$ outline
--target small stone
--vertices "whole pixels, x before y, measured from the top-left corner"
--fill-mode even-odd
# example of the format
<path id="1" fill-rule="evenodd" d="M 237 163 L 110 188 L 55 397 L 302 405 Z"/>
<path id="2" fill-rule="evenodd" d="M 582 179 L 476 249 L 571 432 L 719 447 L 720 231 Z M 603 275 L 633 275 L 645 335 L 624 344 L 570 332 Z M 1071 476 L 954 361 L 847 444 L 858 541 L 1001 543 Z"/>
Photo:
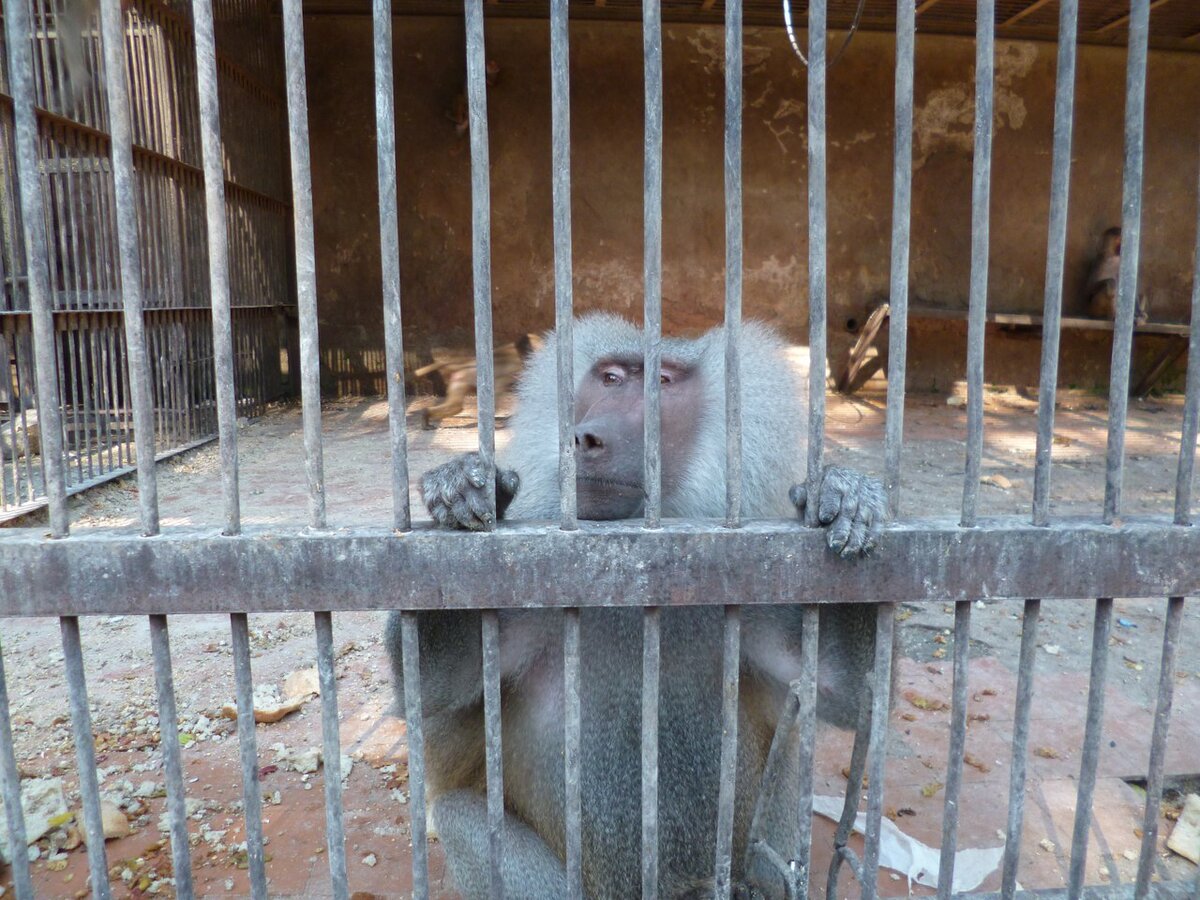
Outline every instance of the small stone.
<path id="1" fill-rule="evenodd" d="M 1188 793 L 1178 820 L 1166 845 L 1168 849 L 1188 859 L 1195 864 L 1200 865 L 1200 795 Z"/>
<path id="2" fill-rule="evenodd" d="M 370 853 L 362 859 L 363 864 L 369 867 L 374 867 L 377 863 L 377 858 L 374 853 Z"/>
<path id="3" fill-rule="evenodd" d="M 1048 839 L 1044 838 L 1039 841 L 1039 847 L 1046 852 L 1051 853 L 1055 852 L 1056 848 L 1056 845 Z"/>

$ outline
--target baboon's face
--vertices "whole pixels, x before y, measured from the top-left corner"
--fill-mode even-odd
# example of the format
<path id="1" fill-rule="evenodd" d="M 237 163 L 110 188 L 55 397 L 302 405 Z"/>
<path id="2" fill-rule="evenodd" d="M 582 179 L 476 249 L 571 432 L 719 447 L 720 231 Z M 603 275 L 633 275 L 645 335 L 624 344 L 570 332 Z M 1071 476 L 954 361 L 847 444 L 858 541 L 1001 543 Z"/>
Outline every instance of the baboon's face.
<path id="1" fill-rule="evenodd" d="M 644 374 L 642 357 L 619 357 L 603 359 L 588 372 L 576 396 L 577 505 L 580 519 L 621 519 L 641 514 L 645 498 L 644 475 Z M 702 407 L 700 383 L 688 367 L 666 359 L 661 363 L 661 431 L 663 496 L 668 496 L 683 473 L 692 448 Z"/>

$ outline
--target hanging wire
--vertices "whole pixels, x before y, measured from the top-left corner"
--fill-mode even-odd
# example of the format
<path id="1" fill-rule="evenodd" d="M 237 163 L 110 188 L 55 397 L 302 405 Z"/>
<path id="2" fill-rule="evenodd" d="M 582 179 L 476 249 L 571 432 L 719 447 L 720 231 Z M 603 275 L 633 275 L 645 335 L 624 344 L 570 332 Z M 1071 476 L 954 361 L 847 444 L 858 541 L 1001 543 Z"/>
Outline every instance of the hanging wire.
<path id="1" fill-rule="evenodd" d="M 827 64 L 826 69 L 832 68 L 843 55 L 857 30 L 865 7 L 866 0 L 859 0 L 851 25 L 840 47 Z M 796 55 L 807 68 L 808 62 L 795 37 L 791 13 L 790 0 L 783 0 L 783 13 L 786 30 L 790 44 Z"/>

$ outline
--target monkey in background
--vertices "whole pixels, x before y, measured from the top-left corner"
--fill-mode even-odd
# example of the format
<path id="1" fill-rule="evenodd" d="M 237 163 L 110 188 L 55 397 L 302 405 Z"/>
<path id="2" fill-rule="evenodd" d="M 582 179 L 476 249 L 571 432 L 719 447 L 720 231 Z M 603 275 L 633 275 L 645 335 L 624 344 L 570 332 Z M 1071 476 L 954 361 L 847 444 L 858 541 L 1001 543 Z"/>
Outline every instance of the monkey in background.
<path id="1" fill-rule="evenodd" d="M 1085 289 L 1088 313 L 1090 317 L 1114 321 L 1116 316 L 1122 233 L 1118 226 L 1104 231 L 1100 252 L 1089 273 Z M 1149 310 L 1146 298 L 1143 294 L 1136 299 L 1135 324 L 1143 324 L 1149 320 Z"/>
<path id="2" fill-rule="evenodd" d="M 513 610 L 499 612 L 505 816 L 503 880 L 508 897 L 565 897 L 563 618 L 558 610 Z M 661 614 L 659 805 L 659 889 L 664 898 L 712 898 L 722 711 L 722 606 L 666 607 Z M 582 846 L 585 895 L 592 898 L 630 898 L 640 894 L 640 766 L 642 615 L 640 608 L 587 608 L 580 613 Z M 457 887 L 467 899 L 487 896 L 489 865 L 479 612 L 439 609 L 418 614 L 427 775 L 432 816 Z M 742 329 L 743 511 L 748 519 L 792 515 L 814 501 L 831 549 L 848 558 L 868 551 L 879 539 L 886 507 L 882 484 L 850 470 L 828 466 L 811 501 L 799 480 L 805 457 L 807 411 L 778 335 L 763 325 L 748 322 Z M 745 860 L 751 816 L 761 791 L 765 798 L 761 836 L 778 849 L 796 845 L 797 728 L 783 754 L 789 769 L 774 785 L 761 786 L 762 772 L 791 681 L 799 676 L 801 609 L 797 606 L 770 604 L 743 607 L 733 868 L 737 896 L 782 898 L 787 890 L 778 874 L 757 855 Z M 630 322 L 607 314 L 576 320 L 574 350 L 578 514 L 581 519 L 604 520 L 639 516 L 644 506 L 642 332 Z M 422 495 L 435 521 L 444 527 L 480 530 L 493 527 L 487 489 L 495 484 L 497 517 L 548 520 L 559 515 L 555 336 L 532 355 L 519 383 L 511 442 L 500 464 L 488 472 L 473 452 L 432 469 L 421 478 Z M 662 513 L 665 517 L 720 518 L 725 498 L 724 333 L 716 328 L 696 340 L 664 339 L 661 371 Z M 817 716 L 839 728 L 853 728 L 871 696 L 875 614 L 869 604 L 821 605 Z M 385 636 L 402 716 L 403 678 L 400 616 L 392 612 Z"/>
<path id="3" fill-rule="evenodd" d="M 445 385 L 445 394 L 441 402 L 420 412 L 422 423 L 425 428 L 435 428 L 441 421 L 462 411 L 467 396 L 476 389 L 477 372 L 476 359 L 466 354 L 456 354 L 414 370 L 414 375 L 420 377 L 440 377 Z M 498 399 L 510 390 L 530 354 L 542 345 L 541 336 L 526 333 L 515 341 L 496 347 L 493 358 L 495 394 Z"/>

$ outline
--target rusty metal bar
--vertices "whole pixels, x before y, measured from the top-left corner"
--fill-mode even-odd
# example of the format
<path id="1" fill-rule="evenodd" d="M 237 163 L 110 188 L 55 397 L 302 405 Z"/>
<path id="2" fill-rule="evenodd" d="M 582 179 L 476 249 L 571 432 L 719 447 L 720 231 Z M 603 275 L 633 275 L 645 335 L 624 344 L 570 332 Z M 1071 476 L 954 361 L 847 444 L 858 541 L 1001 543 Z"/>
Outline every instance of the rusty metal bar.
<path id="1" fill-rule="evenodd" d="M 343 816 L 341 754 L 337 696 L 337 685 L 334 662 L 332 612 L 319 611 L 314 613 L 321 706 L 326 824 L 326 837 L 332 893 L 339 900 L 348 900 L 350 895 L 347 878 L 344 823 Z"/>
<path id="2" fill-rule="evenodd" d="M 36 390 L 45 485 L 50 511 L 51 536 L 64 538 L 69 532 L 69 515 L 66 503 L 66 480 L 63 425 L 60 403 L 61 381 L 56 381 L 55 338 L 48 264 L 46 227 L 38 158 L 38 131 L 34 113 L 35 102 L 29 9 L 24 3 L 10 3 L 5 7 L 4 22 L 9 83 L 13 98 L 14 148 L 19 197 L 21 230 L 26 259 L 27 286 L 33 333 Z"/>
<path id="3" fill-rule="evenodd" d="M 239 753 L 242 776 L 242 794 L 244 821 L 251 895 L 256 900 L 266 900 L 268 895 L 266 878 L 262 819 L 262 803 L 256 743 L 248 617 L 244 612 L 230 614 L 231 636 L 235 675 Z"/>
<path id="4" fill-rule="evenodd" d="M 659 528 L 661 516 L 661 425 L 662 231 L 663 62 L 662 60 L 661 0 L 644 0 L 643 5 L 643 51 L 645 95 L 644 158 L 644 323 L 643 334 L 644 378 L 644 459 L 645 524 L 647 528 Z"/>
<path id="5" fill-rule="evenodd" d="M 409 808 L 412 850 L 413 900 L 426 900 L 429 896 L 428 849 L 426 817 L 423 715 L 419 658 L 419 632 L 416 612 L 400 611 L 404 690 L 404 713 L 409 754 L 408 762 L 409 778 Z"/>
<path id="6" fill-rule="evenodd" d="M 645 607 L 643 614 L 643 639 L 641 717 L 641 859 L 643 900 L 655 900 L 658 896 L 659 864 L 658 792 L 659 760 L 659 694 L 661 659 L 661 620 L 659 607 Z"/>
<path id="7" fill-rule="evenodd" d="M 725 0 L 725 137 L 724 167 L 725 177 L 725 341 L 726 525 L 736 528 L 741 523 L 742 483 L 742 431 L 740 357 L 743 275 L 742 141 L 743 91 L 742 0 Z"/>
<path id="8" fill-rule="evenodd" d="M 28 843 L 20 797 L 20 774 L 15 754 L 12 732 L 8 691 L 3 662 L 3 652 L 0 646 L 0 796 L 2 796 L 9 839 L 10 874 L 16 897 L 20 900 L 32 900 L 34 893 L 27 850 Z"/>
<path id="9" fill-rule="evenodd" d="M 1192 484 L 1195 462 L 1198 425 L 1200 421 L 1200 205 L 1198 205 L 1196 242 L 1193 267 L 1193 278 L 1185 406 L 1181 431 L 1181 444 L 1175 495 L 1175 523 L 1182 525 L 1192 524 L 1191 507 Z"/>
<path id="10" fill-rule="evenodd" d="M 873 675 L 871 724 L 867 755 L 868 796 L 866 814 L 865 842 L 861 882 L 863 900 L 874 900 L 877 894 L 878 866 L 880 847 L 884 784 L 890 702 L 895 604 L 882 602 L 876 609 L 875 654 Z"/>
<path id="11" fill-rule="evenodd" d="M 392 457 L 393 527 L 406 532 L 411 526 L 407 456 L 406 414 L 399 249 L 392 36 L 392 8 L 390 0 L 372 0 L 373 22 L 377 157 L 384 327 L 388 406 L 389 434 Z"/>
<path id="12" fill-rule="evenodd" d="M 941 849 L 937 888 L 939 900 L 950 900 L 952 895 L 958 832 L 959 810 L 967 728 L 967 713 L 971 608 L 971 601 L 960 601 L 955 604 L 954 656 L 953 665 L 953 690 L 950 739 L 944 805 Z"/>
<path id="13" fill-rule="evenodd" d="M 492 287 L 490 247 L 491 228 L 489 156 L 486 84 L 486 60 L 482 0 L 465 0 L 467 76 L 471 165 L 472 231 L 472 257 L 479 452 L 484 470 L 491 470 L 495 460 L 495 391 L 493 358 Z M 488 479 L 489 505 L 494 520 L 495 507 L 494 479 Z"/>
<path id="14" fill-rule="evenodd" d="M 153 615 L 148 618 L 154 664 L 161 749 L 163 757 L 163 769 L 167 795 L 167 808 L 172 852 L 173 874 L 177 896 L 190 897 L 194 892 L 189 850 L 185 790 L 182 771 L 181 753 L 178 738 L 178 719 L 172 670 L 167 616 Z"/>
<path id="15" fill-rule="evenodd" d="M 984 367 L 990 235 L 990 190 L 993 134 L 995 13 L 995 0 L 976 0 L 976 70 L 972 193 L 971 256 L 968 322 L 967 374 L 968 390 L 966 455 L 962 507 L 962 525 L 973 528 L 977 520 L 978 493 L 984 434 L 983 411 Z M 943 869 L 945 865 L 945 844 L 943 844 Z M 949 898 L 948 885 L 943 896 Z"/>
<path id="16" fill-rule="evenodd" d="M 504 857 L 504 802 L 500 670 L 499 620 L 497 610 L 484 610 L 481 617 L 482 656 L 487 796 L 489 875 L 489 896 L 500 900 L 504 897 L 505 889 L 503 879 Z"/>
<path id="17" fill-rule="evenodd" d="M 565 826 L 566 868 L 568 895 L 573 900 L 583 900 L 581 814 L 582 810 L 581 783 L 580 619 L 580 610 L 576 608 L 565 608 L 564 613 L 563 651 L 564 655 L 564 734 Z"/>
<path id="18" fill-rule="evenodd" d="M 897 0 L 896 29 L 896 60 L 894 118 L 895 138 L 893 168 L 893 204 L 889 293 L 889 349 L 887 381 L 887 408 L 885 438 L 885 482 L 891 515 L 899 516 L 901 453 L 902 449 L 906 369 L 911 211 L 914 52 L 915 40 L 915 10 L 911 0 Z"/>
<path id="19" fill-rule="evenodd" d="M 1014 714 L 1006 841 L 1003 854 L 1001 896 L 1006 900 L 1012 900 L 1016 893 L 1024 815 L 1025 791 L 1028 760 L 1028 741 L 1034 682 L 1041 599 L 1027 599 L 1024 605 L 1019 656 L 1017 690 Z"/>
<path id="20" fill-rule="evenodd" d="M 1146 71 L 1150 0 L 1131 0 L 1126 91 L 1124 169 L 1122 209 L 1122 230 L 1116 318 L 1114 323 L 1110 389 L 1103 522 L 1112 523 L 1120 514 L 1126 421 L 1140 245 L 1144 152 Z"/>
<path id="21" fill-rule="evenodd" d="M 313 209 L 306 88 L 303 11 L 301 3 L 285 3 L 282 7 L 289 139 L 293 201 L 297 306 L 300 334 L 301 389 L 306 471 L 309 491 L 310 525 L 315 528 L 326 527 L 326 505 L 321 426 L 320 375 L 315 253 L 313 229 Z"/>
<path id="22" fill-rule="evenodd" d="M 826 0 L 811 0 L 808 12 L 808 74 L 807 97 L 808 172 L 807 185 L 808 206 L 809 328 L 809 420 L 807 458 L 807 495 L 812 501 L 805 506 L 805 523 L 811 527 L 818 525 L 819 491 L 824 445 L 825 413 L 827 270 L 826 139 Z"/>
<path id="23" fill-rule="evenodd" d="M 728 900 L 731 893 L 731 885 L 738 735 L 738 696 L 741 648 L 741 611 L 739 606 L 729 605 L 724 608 L 723 634 L 721 742 L 715 868 L 715 897 L 719 900 Z"/>

